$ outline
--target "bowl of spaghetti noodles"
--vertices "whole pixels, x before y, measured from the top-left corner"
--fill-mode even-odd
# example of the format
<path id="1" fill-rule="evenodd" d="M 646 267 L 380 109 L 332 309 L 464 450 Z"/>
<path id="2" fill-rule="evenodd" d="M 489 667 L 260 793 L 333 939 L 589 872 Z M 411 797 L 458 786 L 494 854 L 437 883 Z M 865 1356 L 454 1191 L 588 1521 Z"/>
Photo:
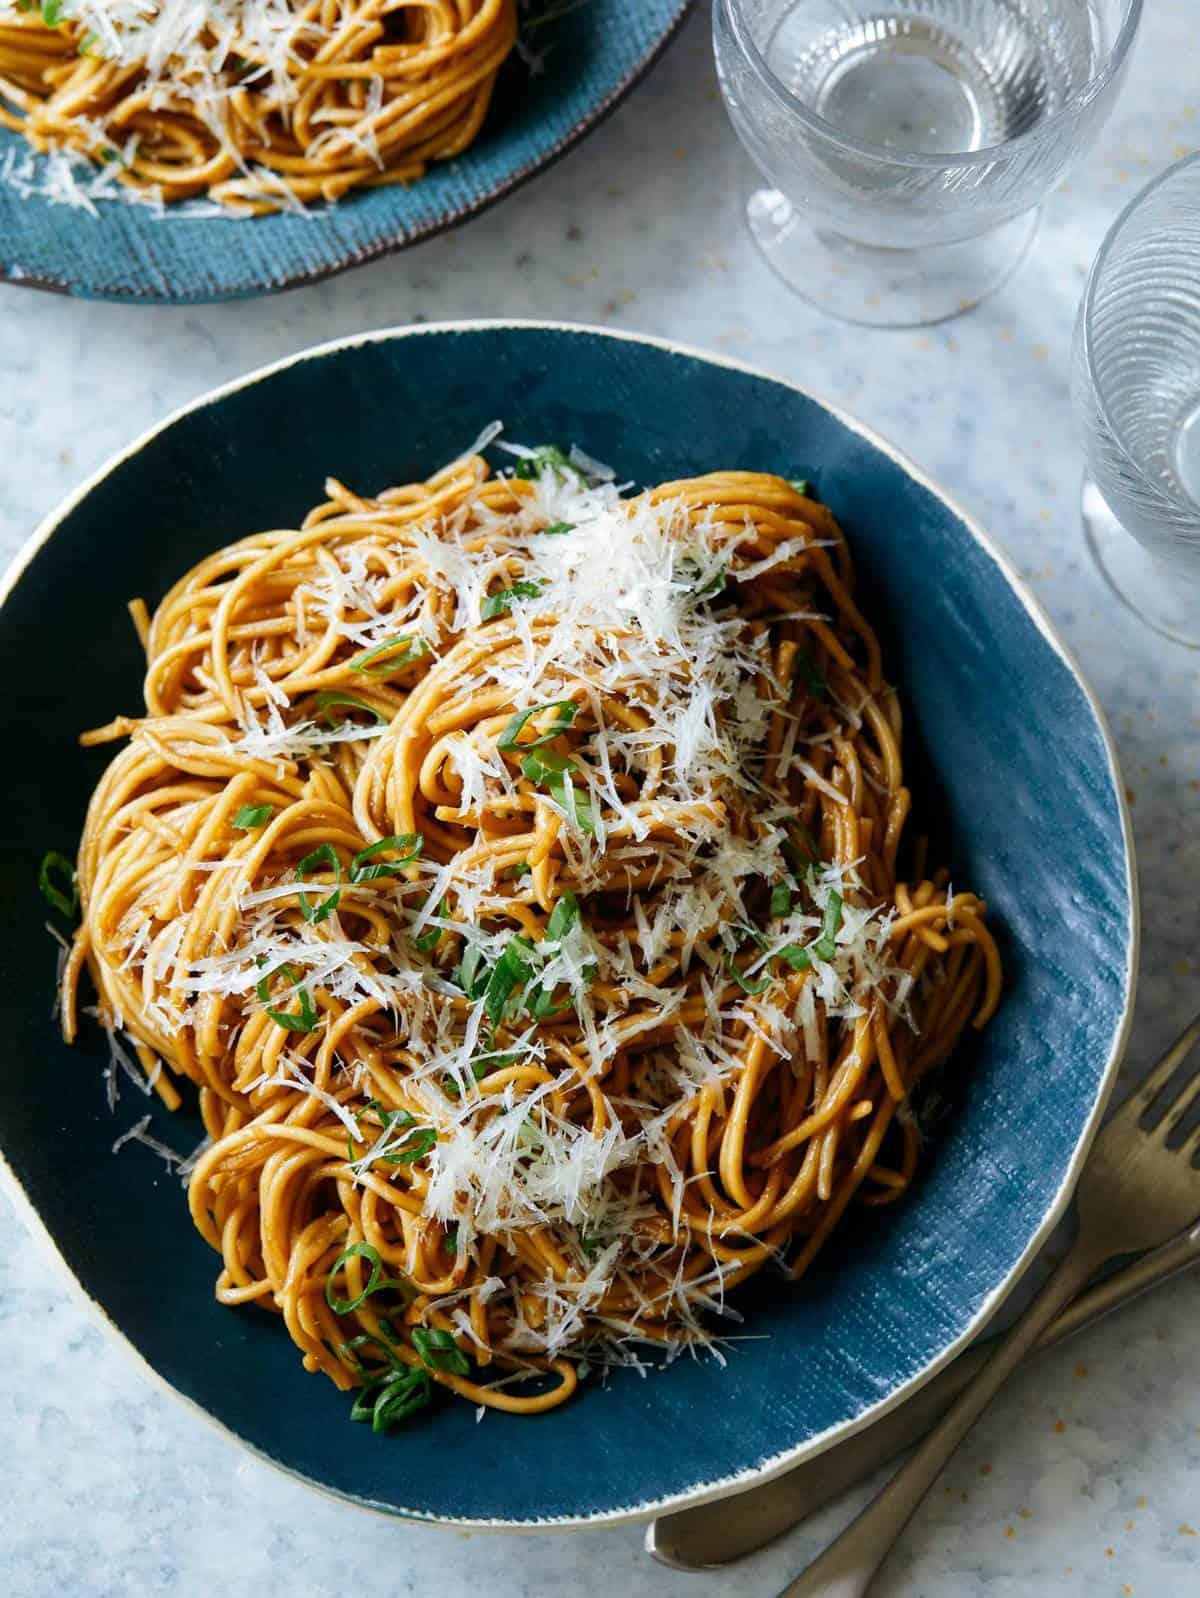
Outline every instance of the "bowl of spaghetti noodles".
<path id="1" fill-rule="evenodd" d="M 119 0 L 3 0 L 0 23 L 0 280 L 110 300 L 185 303 L 245 297 L 320 278 L 442 231 L 491 204 L 550 163 L 599 122 L 647 69 L 683 20 L 690 0 L 472 0 L 413 4 L 411 0 L 339 0 L 316 7 L 289 0 L 209 0 L 187 7 Z"/>
<path id="2" fill-rule="evenodd" d="M 470 324 L 385 334 L 313 351 L 199 402 L 112 464 L 41 528 L 7 583 L 0 642 L 27 689 L 4 708 L 18 764 L 0 918 L 11 1054 L 0 1088 L 8 1172 L 83 1288 L 162 1377 L 255 1449 L 313 1483 L 400 1515 L 478 1525 L 583 1525 L 733 1491 L 801 1459 L 900 1399 L 975 1334 L 1062 1212 L 1118 1063 L 1133 993 L 1137 913 L 1122 791 L 1102 721 L 1076 670 L 992 546 L 912 468 L 848 420 L 790 385 L 663 344 L 553 325 Z M 39 882 L 54 942 L 27 935 Z M 57 946 L 59 1033 L 46 1016 Z"/>

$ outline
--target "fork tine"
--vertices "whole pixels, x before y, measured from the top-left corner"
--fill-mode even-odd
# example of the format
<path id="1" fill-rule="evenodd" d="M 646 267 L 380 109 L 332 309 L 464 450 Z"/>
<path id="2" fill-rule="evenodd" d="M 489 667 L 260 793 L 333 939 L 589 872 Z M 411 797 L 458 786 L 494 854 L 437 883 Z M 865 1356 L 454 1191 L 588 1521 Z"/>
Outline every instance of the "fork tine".
<path id="1" fill-rule="evenodd" d="M 1200 1101 L 1200 1061 L 1197 1070 L 1186 1080 L 1170 1106 L 1148 1135 L 1154 1137 L 1165 1144 L 1169 1142 L 1172 1137 Z M 1186 1141 L 1190 1141 L 1194 1130 L 1187 1134 Z"/>
<path id="2" fill-rule="evenodd" d="M 1120 1114 L 1139 1122 L 1158 1097 L 1183 1062 L 1200 1041 L 1200 1016 L 1196 1016 L 1171 1045 L 1143 1084 L 1129 1099 Z M 1193 1081 L 1195 1076 L 1188 1078 L 1174 1097 L 1164 1108 L 1164 1115 Z"/>

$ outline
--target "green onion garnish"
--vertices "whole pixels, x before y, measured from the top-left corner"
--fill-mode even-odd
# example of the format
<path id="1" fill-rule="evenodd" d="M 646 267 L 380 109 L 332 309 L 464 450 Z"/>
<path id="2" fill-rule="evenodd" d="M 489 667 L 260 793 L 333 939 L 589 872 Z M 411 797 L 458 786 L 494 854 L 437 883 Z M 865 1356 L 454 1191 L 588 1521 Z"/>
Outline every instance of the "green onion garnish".
<path id="1" fill-rule="evenodd" d="M 351 1313 L 358 1309 L 367 1298 L 382 1287 L 395 1285 L 383 1278 L 382 1262 L 378 1250 L 368 1243 L 360 1241 L 349 1245 L 333 1264 L 327 1277 L 324 1290 L 327 1304 L 334 1313 L 339 1315 Z M 367 1260 L 371 1268 L 367 1284 L 356 1297 L 349 1299 L 338 1298 L 334 1294 L 333 1286 L 334 1278 L 350 1259 L 360 1255 Z"/>
<path id="2" fill-rule="evenodd" d="M 822 931 L 818 939 L 806 947 L 788 945 L 778 951 L 778 956 L 786 961 L 795 970 L 810 969 L 814 955 L 825 962 L 832 962 L 836 957 L 836 934 L 840 925 L 843 903 L 842 897 L 835 892 L 830 894 L 824 913 Z"/>
<path id="3" fill-rule="evenodd" d="M 420 856 L 424 847 L 424 838 L 422 834 L 412 833 L 380 839 L 355 855 L 351 861 L 350 882 L 357 884 L 371 881 L 381 877 L 401 874 L 405 868 Z M 364 863 L 383 850 L 405 851 L 397 861 L 381 861 L 368 865 Z"/>
<path id="4" fill-rule="evenodd" d="M 509 940 L 489 975 L 484 997 L 485 1012 L 494 1025 L 505 1018 L 515 989 L 524 987 L 529 977 L 529 957 L 533 951 L 532 945 L 519 934 L 514 934 Z"/>
<path id="5" fill-rule="evenodd" d="M 444 1244 L 450 1252 L 457 1252 L 458 1246 L 459 1226 L 457 1222 L 452 1222 L 445 1228 L 444 1239 Z"/>
<path id="6" fill-rule="evenodd" d="M 472 1062 L 470 1069 L 474 1080 L 478 1082 L 492 1070 L 498 1067 L 492 1063 L 506 1057 L 495 1055 L 489 1055 Z M 442 1078 L 442 1087 L 447 1096 L 453 1099 L 459 1099 L 462 1094 L 457 1081 L 448 1074 Z"/>
<path id="7" fill-rule="evenodd" d="M 810 969 L 812 965 L 812 958 L 808 949 L 802 946 L 794 944 L 788 944 L 777 951 L 778 957 L 782 959 L 794 970 L 801 970 Z"/>
<path id="8" fill-rule="evenodd" d="M 57 851 L 49 851 L 43 857 L 38 869 L 38 882 L 40 890 L 47 903 L 69 921 L 74 920 L 79 907 L 79 893 L 75 870 L 70 860 Z M 57 884 L 54 879 L 55 874 L 62 880 Z"/>
<path id="9" fill-rule="evenodd" d="M 730 954 L 726 961 L 726 968 L 729 974 L 747 995 L 756 996 L 762 994 L 772 984 L 769 975 L 756 980 L 749 978 L 737 967 L 734 957 Z"/>
<path id="10" fill-rule="evenodd" d="M 803 497 L 811 497 L 811 484 L 808 478 L 798 477 L 799 478 L 788 479 L 789 484 L 797 494 Z"/>
<path id="11" fill-rule="evenodd" d="M 380 678 L 386 678 L 430 653 L 430 646 L 424 639 L 414 635 L 402 634 L 381 642 L 368 650 L 350 665 L 350 669 L 357 673 Z M 392 652 L 400 649 L 402 653 L 393 656 Z"/>
<path id="12" fill-rule="evenodd" d="M 359 1395 L 351 1412 L 351 1418 L 358 1420 L 371 1419 L 373 1432 L 384 1433 L 390 1426 L 403 1421 L 427 1407 L 432 1397 L 432 1388 L 427 1372 L 423 1369 L 406 1368 L 401 1372 L 397 1372 L 385 1379 L 382 1384 L 366 1391 L 376 1394 L 370 1406 L 365 1404 L 365 1395 Z"/>
<path id="13" fill-rule="evenodd" d="M 435 926 L 425 933 L 415 939 L 415 947 L 422 952 L 429 952 L 440 942 L 445 929 Z M 438 919 L 445 919 L 446 903 L 444 897 L 433 913 Z"/>
<path id="14" fill-rule="evenodd" d="M 262 827 L 269 819 L 273 815 L 275 807 L 270 803 L 257 806 L 242 806 L 234 816 L 231 823 L 233 827 L 242 830 L 250 830 Z"/>
<path id="15" fill-rule="evenodd" d="M 468 999 L 474 1001 L 481 997 L 486 990 L 490 971 L 484 956 L 482 946 L 471 942 L 467 947 L 463 955 L 455 977 L 456 981 Z"/>
<path id="16" fill-rule="evenodd" d="M 514 715 L 508 722 L 497 740 L 497 748 L 502 751 L 509 751 L 519 748 L 525 750 L 539 748 L 551 742 L 572 723 L 577 711 L 577 704 L 570 699 L 540 705 Z M 540 736 L 522 743 L 517 741 L 530 718 L 548 711 L 557 711 L 556 716 L 549 730 Z"/>
<path id="17" fill-rule="evenodd" d="M 570 774 L 578 769 L 574 761 L 553 751 L 546 750 L 523 755 L 520 764 L 523 774 L 532 781 L 543 785 L 557 804 L 573 819 L 583 833 L 591 835 L 595 834 L 595 819 L 589 796 L 585 791 L 578 790 L 570 780 Z"/>
<path id="18" fill-rule="evenodd" d="M 531 864 L 527 861 L 521 861 L 510 867 L 510 876 L 514 879 L 518 880 L 532 874 L 533 868 Z"/>
<path id="19" fill-rule="evenodd" d="M 367 701 L 352 695 L 335 692 L 323 692 L 316 695 L 316 705 L 327 725 L 333 726 L 346 723 L 346 718 L 341 718 L 340 724 L 330 715 L 330 711 L 338 707 L 360 710 L 372 716 L 377 724 L 387 726 L 389 718 Z"/>
<path id="20" fill-rule="evenodd" d="M 793 896 L 790 887 L 785 883 L 775 884 L 772 889 L 769 908 L 770 917 L 782 917 L 790 914 L 793 903 Z"/>
<path id="21" fill-rule="evenodd" d="M 543 536 L 551 536 L 562 535 L 575 530 L 575 524 L 560 520 L 550 524 L 540 530 Z"/>
<path id="22" fill-rule="evenodd" d="M 428 1127 L 419 1127 L 400 1143 L 357 1159 L 351 1149 L 348 1158 L 353 1162 L 367 1167 L 377 1159 L 393 1165 L 411 1164 L 431 1149 L 437 1141 L 436 1131 Z M 387 1109 L 377 1099 L 371 1099 L 355 1116 L 356 1123 L 367 1113 L 373 1109 L 378 1116 L 384 1133 L 417 1126 L 416 1119 L 409 1111 Z"/>
<path id="23" fill-rule="evenodd" d="M 41 11 L 42 21 L 47 27 L 57 28 L 63 16 L 63 0 L 43 0 Z"/>
<path id="24" fill-rule="evenodd" d="M 327 864 L 333 872 L 336 884 L 330 896 L 314 906 L 302 889 L 299 894 L 301 910 L 305 920 L 313 925 L 320 924 L 339 906 L 341 893 L 342 871 L 340 860 L 330 843 L 323 843 L 299 861 L 296 868 L 298 879 L 322 864 Z"/>
<path id="25" fill-rule="evenodd" d="M 835 892 L 831 892 L 825 909 L 821 937 L 812 944 L 813 951 L 822 961 L 831 962 L 836 956 L 836 935 L 840 925 L 843 906 L 843 898 Z"/>
<path id="26" fill-rule="evenodd" d="M 442 1329 L 414 1327 L 410 1334 L 413 1345 L 426 1366 L 431 1370 L 451 1373 L 463 1376 L 470 1374 L 470 1362 L 458 1347 L 456 1341 L 450 1333 Z"/>
<path id="27" fill-rule="evenodd" d="M 487 597 L 482 603 L 481 616 L 484 621 L 494 618 L 510 610 L 514 602 L 519 598 L 535 598 L 542 592 L 540 583 L 524 581 L 519 581 L 512 586 Z"/>
<path id="28" fill-rule="evenodd" d="M 404 1370 L 409 1369 L 398 1361 L 392 1351 L 382 1339 L 370 1333 L 361 1333 L 339 1345 L 339 1352 L 343 1357 L 351 1362 L 357 1373 L 373 1383 L 379 1381 L 385 1373 L 367 1366 L 359 1356 L 358 1350 L 373 1345 L 388 1363 L 388 1368 Z"/>
<path id="29" fill-rule="evenodd" d="M 547 923 L 544 935 L 544 941 L 561 942 L 579 917 L 579 908 L 577 898 L 572 891 L 566 890 L 555 904 Z"/>
<path id="30" fill-rule="evenodd" d="M 514 476 L 523 480 L 535 480 L 549 470 L 571 473 L 575 472 L 567 454 L 556 445 L 544 445 L 534 449 L 531 455 L 520 459 L 514 469 Z"/>
<path id="31" fill-rule="evenodd" d="M 257 996 L 269 1018 L 286 1030 L 294 1030 L 307 1033 L 317 1030 L 318 1015 L 307 988 L 299 986 L 299 979 L 291 966 L 286 964 L 278 967 L 273 974 L 281 976 L 296 989 L 300 1005 L 299 1011 L 294 1013 L 283 1012 L 270 1007 L 270 976 L 265 976 L 257 983 L 256 990 Z"/>
<path id="32" fill-rule="evenodd" d="M 826 697 L 827 681 L 813 657 L 806 651 L 798 650 L 795 657 L 795 667 L 807 685 L 814 698 L 822 700 Z"/>
<path id="33" fill-rule="evenodd" d="M 721 567 L 711 579 L 702 586 L 695 589 L 697 597 L 715 596 L 723 592 L 727 585 L 727 576 L 725 567 Z"/>

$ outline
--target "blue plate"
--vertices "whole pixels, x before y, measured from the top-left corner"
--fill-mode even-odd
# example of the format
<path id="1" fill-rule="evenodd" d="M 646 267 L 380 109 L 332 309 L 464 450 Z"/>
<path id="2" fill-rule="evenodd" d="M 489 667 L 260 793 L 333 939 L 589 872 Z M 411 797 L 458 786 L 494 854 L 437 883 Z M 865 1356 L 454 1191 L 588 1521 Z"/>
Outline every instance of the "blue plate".
<path id="1" fill-rule="evenodd" d="M 304 1479 L 362 1503 L 410 1517 L 489 1525 L 572 1524 L 634 1515 L 744 1486 L 811 1453 L 895 1403 L 947 1360 L 982 1325 L 1063 1210 L 1114 1075 L 1130 1015 L 1137 943 L 1134 877 L 1121 783 L 1096 704 L 1040 612 L 993 547 L 925 478 L 861 427 L 788 384 L 675 347 L 576 327 L 488 323 L 396 331 L 325 347 L 259 373 L 183 411 L 107 467 L 41 528 L 15 568 L 0 619 L 0 680 L 13 685 L 0 710 L 8 761 L 0 882 L 0 956 L 5 1064 L 0 1076 L 0 1127 L 11 1174 L 85 1293 L 164 1380 L 252 1448 Z M 882 627 L 889 670 L 904 692 L 910 767 L 930 789 L 921 811 L 936 818 L 936 851 L 990 902 L 1006 960 L 1006 996 L 994 1023 L 959 1058 L 949 1107 L 920 1182 L 901 1204 L 848 1221 L 801 1287 L 759 1277 L 741 1301 L 753 1341 L 733 1344 L 727 1366 L 684 1360 L 645 1379 L 624 1371 L 548 1415 L 525 1420 L 446 1402 L 420 1425 L 384 1439 L 349 1421 L 347 1398 L 308 1374 L 275 1317 L 214 1302 L 215 1257 L 192 1229 L 181 1193 L 150 1150 L 133 1143 L 114 1158 L 111 1143 L 148 1105 L 128 1092 L 113 1117 L 104 1105 L 101 1040 L 66 1050 L 48 1016 L 55 961 L 34 879 L 44 849 L 71 850 L 106 751 L 77 749 L 76 731 L 139 708 L 142 661 L 124 606 L 137 593 L 152 602 L 198 557 L 253 530 L 296 522 L 320 496 L 327 473 L 368 493 L 421 476 L 461 451 L 494 415 L 516 439 L 573 441 L 646 484 L 726 466 L 811 475 L 851 536 L 866 609 Z M 183 1151 L 199 1138 L 197 1117 L 153 1109 L 154 1134 Z"/>
<path id="2" fill-rule="evenodd" d="M 558 13 L 533 35 L 545 68 L 535 74 L 514 54 L 501 73 L 490 114 L 475 145 L 454 162 L 436 166 L 411 188 L 394 187 L 361 192 L 307 217 L 283 214 L 261 218 L 187 217 L 185 210 L 171 209 L 162 220 L 143 207 L 102 201 L 98 216 L 36 196 L 24 198 L 11 186 L 0 183 L 0 280 L 95 299 L 182 304 L 250 297 L 323 278 L 446 230 L 498 200 L 552 162 L 601 121 L 646 71 L 682 22 L 692 0 L 592 0 L 573 5 L 544 0 L 537 13 Z M 18 134 L 0 130 L 0 163 L 12 149 L 21 158 L 28 148 Z"/>

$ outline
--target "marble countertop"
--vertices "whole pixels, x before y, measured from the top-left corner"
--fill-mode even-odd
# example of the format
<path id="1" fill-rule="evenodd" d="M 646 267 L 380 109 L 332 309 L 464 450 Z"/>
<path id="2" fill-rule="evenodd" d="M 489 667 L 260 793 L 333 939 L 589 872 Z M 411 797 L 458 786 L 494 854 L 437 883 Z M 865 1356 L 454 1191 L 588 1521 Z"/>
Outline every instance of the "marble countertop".
<path id="1" fill-rule="evenodd" d="M 720 108 L 703 5 L 651 76 L 584 146 L 508 201 L 453 234 L 331 282 L 268 300 L 182 310 L 94 306 L 0 287 L 0 555 L 7 558 L 43 514 L 110 454 L 181 403 L 246 370 L 321 340 L 384 325 L 478 315 L 549 317 L 626 327 L 711 348 L 781 373 L 864 417 L 946 485 L 1010 553 L 1072 646 L 1110 715 L 1128 781 L 1141 868 L 1144 922 L 1142 981 L 1126 1078 L 1145 1068 L 1198 1005 L 1200 956 L 1195 939 L 1200 868 L 1200 656 L 1154 636 L 1113 600 L 1084 553 L 1076 510 L 1081 466 L 1066 387 L 1072 323 L 1088 264 L 1115 212 L 1164 165 L 1200 144 L 1193 0 L 1153 0 L 1121 103 L 1089 160 L 1050 204 L 1032 258 L 994 299 L 954 323 L 921 332 L 876 332 L 835 324 L 788 295 L 758 258 L 739 220 L 748 167 Z M 163 1393 L 91 1321 L 0 1198 L 0 1579 L 13 1598 L 143 1594 L 464 1595 L 485 1585 L 498 1598 L 772 1595 L 848 1517 L 843 1503 L 774 1549 L 722 1576 L 690 1576 L 657 1568 L 642 1554 L 640 1527 L 528 1538 L 464 1535 L 389 1522 L 316 1495 L 242 1453 Z M 1188 1369 L 1200 1310 L 1200 1273 L 1165 1286 L 1021 1374 L 959 1452 L 877 1585 L 878 1598 L 1026 1598 L 1031 1593 L 1182 1598 L 1200 1591 L 1200 1390 Z"/>

